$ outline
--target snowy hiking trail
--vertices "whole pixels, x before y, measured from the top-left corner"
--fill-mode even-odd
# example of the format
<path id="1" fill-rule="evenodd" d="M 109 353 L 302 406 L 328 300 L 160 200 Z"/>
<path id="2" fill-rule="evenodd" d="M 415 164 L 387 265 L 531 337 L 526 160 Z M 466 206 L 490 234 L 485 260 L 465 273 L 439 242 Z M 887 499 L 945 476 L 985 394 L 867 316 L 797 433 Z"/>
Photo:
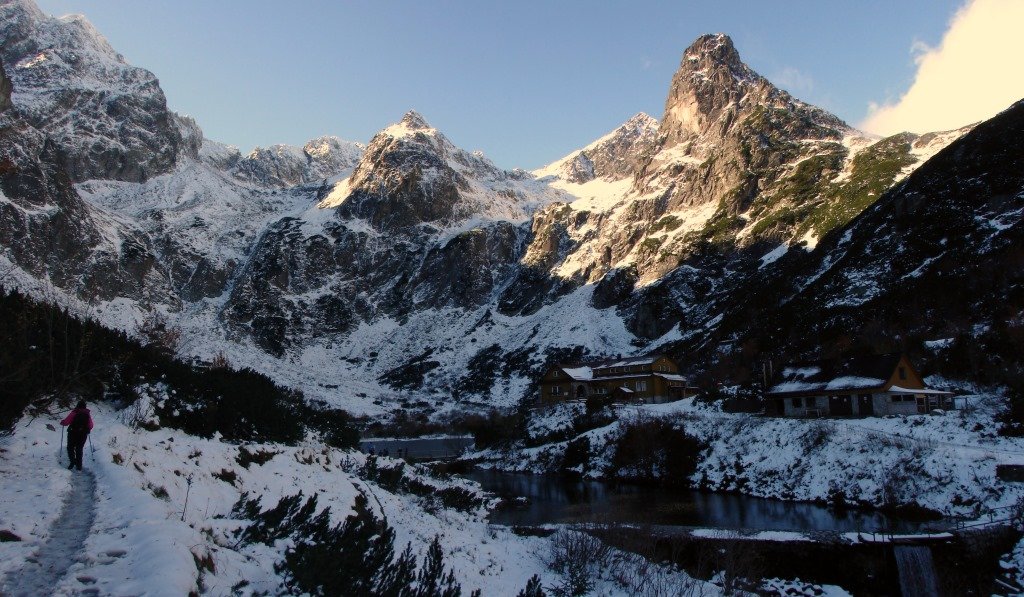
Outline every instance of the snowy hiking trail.
<path id="1" fill-rule="evenodd" d="M 57 585 L 83 553 L 85 542 L 91 531 L 95 517 L 96 481 L 91 471 L 73 471 L 70 489 L 64 495 L 60 514 L 53 524 L 48 538 L 20 568 L 10 571 L 4 580 L 0 594 L 12 597 L 32 597 L 52 594 Z M 79 581 L 87 585 L 93 580 L 84 576 Z M 86 587 L 79 594 L 89 594 L 93 592 Z"/>

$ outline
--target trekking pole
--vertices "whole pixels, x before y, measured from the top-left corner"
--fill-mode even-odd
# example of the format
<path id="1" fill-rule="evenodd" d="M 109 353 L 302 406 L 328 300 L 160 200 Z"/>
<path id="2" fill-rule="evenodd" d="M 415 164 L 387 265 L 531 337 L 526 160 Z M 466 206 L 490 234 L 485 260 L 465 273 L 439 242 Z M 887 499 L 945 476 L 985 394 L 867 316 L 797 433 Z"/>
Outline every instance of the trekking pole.
<path id="1" fill-rule="evenodd" d="M 61 457 L 63 450 L 63 448 L 64 426 L 62 424 L 61 429 L 61 434 L 60 443 L 57 456 L 58 456 L 58 462 L 60 465 L 61 461 Z"/>
<path id="2" fill-rule="evenodd" d="M 91 450 L 91 455 L 92 461 L 94 464 L 95 460 L 95 450 L 91 437 L 91 433 L 88 437 Z"/>
<path id="3" fill-rule="evenodd" d="M 182 513 L 181 517 L 181 521 L 185 521 L 185 514 L 187 509 L 187 505 L 189 497 L 193 476 L 191 472 L 186 480 L 187 484 L 187 489 L 186 496 Z"/>

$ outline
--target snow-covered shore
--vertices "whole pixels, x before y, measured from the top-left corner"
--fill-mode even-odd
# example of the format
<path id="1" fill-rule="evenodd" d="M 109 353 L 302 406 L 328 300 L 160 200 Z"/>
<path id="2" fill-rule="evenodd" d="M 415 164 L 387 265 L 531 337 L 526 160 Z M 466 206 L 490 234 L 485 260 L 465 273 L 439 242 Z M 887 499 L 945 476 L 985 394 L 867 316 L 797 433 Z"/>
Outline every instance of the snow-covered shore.
<path id="1" fill-rule="evenodd" d="M 576 435 L 572 421 L 582 415 L 584 405 L 569 403 L 534 413 L 528 425 L 534 447 L 517 446 L 512 449 L 482 451 L 469 456 L 486 466 L 503 470 L 541 473 L 560 470 L 567 445 L 580 437 L 589 440 L 590 456 L 582 471 L 589 478 L 605 478 L 617 438 L 624 424 L 636 418 L 667 418 L 708 445 L 689 483 L 711 490 L 737 492 L 760 497 L 823 502 L 839 501 L 874 507 L 915 504 L 949 516 L 976 517 L 992 509 L 1011 507 L 1024 495 L 1024 487 L 996 478 L 996 464 L 1024 464 L 1024 439 L 998 436 L 997 416 L 1005 400 L 998 393 L 976 390 L 961 397 L 967 408 L 942 414 L 854 419 L 786 419 L 724 413 L 719 408 L 690 399 L 668 404 L 616 407 L 614 422 Z M 557 441 L 543 442 L 545 436 Z"/>

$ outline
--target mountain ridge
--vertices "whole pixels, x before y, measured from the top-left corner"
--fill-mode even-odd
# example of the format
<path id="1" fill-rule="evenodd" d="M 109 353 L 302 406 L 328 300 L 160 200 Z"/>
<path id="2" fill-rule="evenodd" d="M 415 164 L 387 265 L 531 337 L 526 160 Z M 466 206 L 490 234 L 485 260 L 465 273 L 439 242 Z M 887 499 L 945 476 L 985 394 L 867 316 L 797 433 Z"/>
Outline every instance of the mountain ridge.
<path id="1" fill-rule="evenodd" d="M 482 404 L 507 405 L 529 394 L 535 374 L 554 358 L 672 348 L 686 361 L 718 332 L 754 285 L 814 251 L 816 241 L 828 238 L 960 133 L 868 139 L 825 112 L 797 100 L 745 66 L 727 35 L 699 37 L 685 52 L 670 88 L 661 122 L 639 113 L 597 140 L 532 174 L 501 169 L 482 155 L 459 149 L 415 111 L 382 130 L 363 147 L 325 137 L 298 147 L 274 146 L 244 156 L 228 146 L 204 139 L 198 124 L 167 111 L 187 150 L 155 170 L 128 175 L 114 168 L 98 178 L 65 185 L 60 218 L 82 211 L 98 224 L 80 238 L 118 238 L 115 244 L 66 246 L 81 256 L 69 259 L 37 242 L 65 228 L 20 225 L 31 220 L 25 208 L 8 212 L 9 230 L 22 230 L 1 240 L 15 262 L 74 297 L 87 300 L 106 322 L 131 329 L 155 310 L 164 314 L 192 340 L 185 352 L 203 360 L 224 352 L 234 362 L 267 370 L 279 381 L 362 412 L 374 412 L 403 392 L 422 392 L 433 411 Z M 101 294 L 81 286 L 82 273 L 109 263 L 112 254 L 124 262 L 109 269 L 134 275 L 105 283 Z M 30 148 L 33 126 L 6 128 L 13 142 Z M 35 153 L 44 167 L 61 158 L 56 144 L 48 154 Z M 58 277 L 33 262 L 60 263 L 66 272 Z M 59 150 L 76 154 L 76 138 Z M 20 111 L 16 79 L 12 111 Z M 68 76 L 92 76 L 86 71 L 66 70 Z"/>

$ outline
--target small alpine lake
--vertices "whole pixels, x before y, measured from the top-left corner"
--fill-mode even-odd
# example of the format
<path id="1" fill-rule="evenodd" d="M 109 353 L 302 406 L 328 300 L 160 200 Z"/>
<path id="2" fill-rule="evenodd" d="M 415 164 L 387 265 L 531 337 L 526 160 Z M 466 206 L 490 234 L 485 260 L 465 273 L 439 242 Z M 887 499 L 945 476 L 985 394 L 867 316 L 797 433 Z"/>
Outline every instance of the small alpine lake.
<path id="1" fill-rule="evenodd" d="M 474 468 L 462 475 L 481 484 L 484 489 L 505 499 L 505 504 L 491 513 L 489 520 L 495 524 L 514 526 L 533 526 L 549 524 L 595 522 L 604 523 L 665 525 L 732 530 L 763 530 L 809 532 L 924 533 L 943 525 L 942 521 L 934 522 L 913 521 L 876 510 L 840 509 L 812 503 L 761 498 L 735 494 L 710 493 L 687 489 L 654 487 L 567 478 L 555 475 L 538 475 Z"/>

